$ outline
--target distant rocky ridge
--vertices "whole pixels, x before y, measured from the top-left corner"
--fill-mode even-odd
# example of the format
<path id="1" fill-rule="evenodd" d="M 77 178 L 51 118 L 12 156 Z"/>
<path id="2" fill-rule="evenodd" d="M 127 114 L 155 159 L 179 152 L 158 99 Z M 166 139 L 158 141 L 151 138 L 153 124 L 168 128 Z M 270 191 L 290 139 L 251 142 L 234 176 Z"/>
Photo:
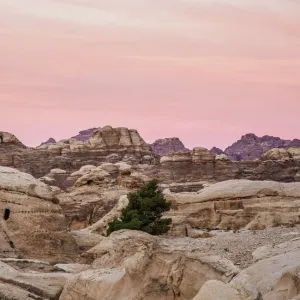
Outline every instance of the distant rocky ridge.
<path id="1" fill-rule="evenodd" d="M 221 148 L 214 147 L 209 151 L 215 155 L 225 154 L 232 160 L 236 161 L 249 160 L 255 160 L 261 157 L 261 155 L 274 148 L 279 148 L 288 149 L 292 147 L 300 147 L 300 139 L 286 140 L 280 138 L 267 135 L 259 137 L 252 133 L 249 133 L 242 136 L 240 140 L 237 141 L 223 151 Z M 181 140 L 177 137 L 173 137 L 169 138 L 158 139 L 151 144 L 147 144 L 151 147 L 153 154 L 161 156 L 172 153 L 188 152 L 192 150 L 186 148 Z M 89 128 L 70 138 L 83 142 L 88 141 L 92 136 L 94 132 L 101 129 L 100 127 Z M 54 144 L 56 143 L 55 139 L 51 138 L 49 140 L 41 144 L 40 146 L 48 144 Z"/>
<path id="2" fill-rule="evenodd" d="M 180 141 L 180 139 L 176 137 L 171 137 L 173 138 L 169 138 L 159 139 L 154 142 L 155 143 L 149 144 L 154 154 L 161 155 L 165 155 L 169 153 L 176 152 L 186 152 L 190 151 L 189 149 L 185 148 L 184 144 Z M 98 128 L 92 128 L 80 131 L 79 134 L 78 134 L 74 136 L 70 138 L 72 139 L 76 139 L 76 140 L 84 142 L 89 140 L 92 136 L 94 132 L 101 129 L 100 127 Z M 41 143 L 40 147 L 41 146 L 49 144 L 55 144 L 56 140 L 52 138 L 50 138 L 45 142 Z"/>
<path id="3" fill-rule="evenodd" d="M 41 146 L 35 149 L 25 147 L 13 134 L 3 133 L 4 141 L 0 148 L 0 165 L 15 168 L 23 172 L 29 173 L 37 178 L 45 176 L 53 169 L 61 169 L 70 174 L 87 165 L 99 166 L 103 162 L 109 163 L 124 162 L 133 166 L 136 171 L 143 169 L 144 174 L 150 177 L 159 179 L 163 184 L 176 183 L 196 182 L 204 180 L 214 182 L 232 179 L 271 180 L 285 182 L 300 181 L 300 160 L 297 152 L 299 148 L 291 149 L 285 152 L 277 151 L 254 161 L 234 161 L 224 154 L 216 155 L 199 146 L 188 152 L 175 152 L 162 156 L 156 155 L 148 144 L 142 139 L 137 130 L 122 127 L 116 128 L 106 126 L 96 131 L 88 141 L 79 141 L 73 138 Z"/>
<path id="4" fill-rule="evenodd" d="M 266 135 L 262 137 L 259 137 L 252 133 L 250 133 L 240 137 L 242 138 L 227 148 L 225 149 L 224 153 L 231 159 L 236 161 L 247 160 L 254 160 L 259 158 L 264 153 L 274 148 L 281 148 L 288 149 L 292 147 L 300 147 L 300 140 L 298 139 L 290 140 L 286 140 L 276 137 Z"/>
<path id="5" fill-rule="evenodd" d="M 169 138 L 159 139 L 154 142 L 155 143 L 150 144 L 150 146 L 153 152 L 158 155 L 163 156 L 161 155 L 166 155 L 170 153 L 179 152 L 189 152 L 190 150 L 186 148 L 185 148 L 184 144 L 180 141 L 180 139 L 176 137 L 171 137 L 173 138 Z"/>

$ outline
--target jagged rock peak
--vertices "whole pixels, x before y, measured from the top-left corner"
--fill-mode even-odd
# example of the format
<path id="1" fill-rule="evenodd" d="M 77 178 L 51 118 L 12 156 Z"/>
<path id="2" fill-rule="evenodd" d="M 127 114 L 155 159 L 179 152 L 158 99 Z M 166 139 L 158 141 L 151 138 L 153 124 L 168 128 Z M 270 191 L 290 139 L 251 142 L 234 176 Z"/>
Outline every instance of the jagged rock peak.
<path id="1" fill-rule="evenodd" d="M 186 148 L 182 142 L 178 137 L 172 137 L 170 138 L 159 139 L 157 140 L 152 144 L 150 144 L 150 146 L 153 152 L 156 154 L 161 156 L 166 155 L 170 153 L 185 152 L 189 152 L 190 150 Z"/>

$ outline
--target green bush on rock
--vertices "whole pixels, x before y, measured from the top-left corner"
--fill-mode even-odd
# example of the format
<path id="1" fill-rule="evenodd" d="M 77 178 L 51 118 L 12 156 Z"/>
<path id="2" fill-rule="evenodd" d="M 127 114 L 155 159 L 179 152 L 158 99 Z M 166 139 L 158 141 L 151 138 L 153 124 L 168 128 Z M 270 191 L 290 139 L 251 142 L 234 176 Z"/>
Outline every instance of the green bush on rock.
<path id="1" fill-rule="evenodd" d="M 153 235 L 158 235 L 166 233 L 170 229 L 171 219 L 163 218 L 162 217 L 163 212 L 170 210 L 171 202 L 166 201 L 162 192 L 158 188 L 158 182 L 155 178 L 141 187 L 140 190 L 128 194 L 129 205 L 122 210 L 122 214 L 120 218 L 116 218 L 111 222 L 109 224 L 107 235 L 109 235 L 113 232 L 118 230 L 125 229 L 138 230 L 146 232 Z"/>

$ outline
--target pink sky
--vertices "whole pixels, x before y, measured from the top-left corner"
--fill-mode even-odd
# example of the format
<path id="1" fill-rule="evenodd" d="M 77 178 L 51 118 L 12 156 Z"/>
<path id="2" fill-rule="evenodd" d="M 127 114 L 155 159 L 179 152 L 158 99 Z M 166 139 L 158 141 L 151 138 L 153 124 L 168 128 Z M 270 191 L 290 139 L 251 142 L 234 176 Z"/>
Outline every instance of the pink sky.
<path id="1" fill-rule="evenodd" d="M 187 147 L 202 146 L 210 148 L 215 145 L 224 148 L 248 132 L 280 136 L 284 138 L 300 138 L 299 124 L 300 102 L 300 0 L 92 0 L 0 0 L 0 101 L 1 107 L 0 130 L 15 133 L 26 145 L 37 145 L 51 136 L 57 139 L 69 137 L 86 128 L 108 125 L 136 128 L 148 143 L 158 138 L 178 136 Z"/>

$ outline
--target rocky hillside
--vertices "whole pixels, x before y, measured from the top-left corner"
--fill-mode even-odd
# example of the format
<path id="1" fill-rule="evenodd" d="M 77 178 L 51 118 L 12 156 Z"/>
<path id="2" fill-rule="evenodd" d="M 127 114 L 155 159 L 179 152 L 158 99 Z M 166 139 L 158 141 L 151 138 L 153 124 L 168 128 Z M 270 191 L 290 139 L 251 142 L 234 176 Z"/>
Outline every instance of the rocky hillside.
<path id="1" fill-rule="evenodd" d="M 254 160 L 259 158 L 264 153 L 274 148 L 282 148 L 287 149 L 293 147 L 300 147 L 300 139 L 288 140 L 284 140 L 280 138 L 266 135 L 262 137 L 259 137 L 254 134 L 250 133 L 241 137 L 241 139 L 236 142 L 227 148 L 226 148 L 224 152 L 230 159 L 238 161 L 245 160 Z"/>
<path id="2" fill-rule="evenodd" d="M 95 131 L 90 139 L 86 141 L 79 141 L 73 138 L 52 144 L 46 144 L 34 149 L 25 147 L 13 134 L 2 133 L 4 138 L 0 148 L 0 165 L 15 168 L 31 174 L 37 178 L 45 176 L 53 169 L 64 169 L 69 175 L 87 164 L 97 166 L 103 162 L 114 163 L 121 161 L 133 165 L 136 169 L 143 168 L 150 177 L 156 177 L 164 183 L 178 182 L 177 183 L 204 181 L 202 180 L 217 181 L 232 179 L 273 180 L 287 182 L 299 181 L 300 175 L 300 160 L 296 148 L 292 148 L 284 154 L 276 155 L 276 150 L 272 155 L 262 156 L 260 160 L 250 161 L 232 161 L 224 154 L 214 155 L 205 148 L 197 147 L 188 152 L 175 152 L 162 156 L 156 155 L 151 148 L 143 139 L 136 130 L 124 128 L 114 128 L 107 126 Z"/>
<path id="3" fill-rule="evenodd" d="M 0 210 L 2 217 L 0 224 L 0 299 L 29 300 L 35 299 L 46 300 L 133 300 L 137 299 L 155 300 L 297 300 L 300 296 L 299 282 L 300 254 L 300 201 L 300 183 L 281 183 L 269 181 L 232 180 L 217 183 L 204 182 L 197 192 L 173 192 L 168 188 L 161 187 L 166 198 L 172 202 L 171 210 L 164 215 L 172 219 L 171 231 L 166 236 L 152 236 L 144 232 L 121 230 L 106 236 L 107 224 L 115 217 L 119 217 L 123 208 L 128 204 L 127 193 L 135 190 L 149 180 L 145 168 L 138 171 L 124 162 L 102 163 L 97 167 L 88 165 L 67 176 L 64 170 L 51 170 L 52 180 L 63 179 L 55 175 L 64 175 L 70 186 L 65 192 L 27 174 L 7 167 L 0 167 Z M 208 162 L 211 154 L 199 148 L 193 155 L 199 160 L 200 156 Z M 173 182 L 169 187 L 179 185 Z"/>

